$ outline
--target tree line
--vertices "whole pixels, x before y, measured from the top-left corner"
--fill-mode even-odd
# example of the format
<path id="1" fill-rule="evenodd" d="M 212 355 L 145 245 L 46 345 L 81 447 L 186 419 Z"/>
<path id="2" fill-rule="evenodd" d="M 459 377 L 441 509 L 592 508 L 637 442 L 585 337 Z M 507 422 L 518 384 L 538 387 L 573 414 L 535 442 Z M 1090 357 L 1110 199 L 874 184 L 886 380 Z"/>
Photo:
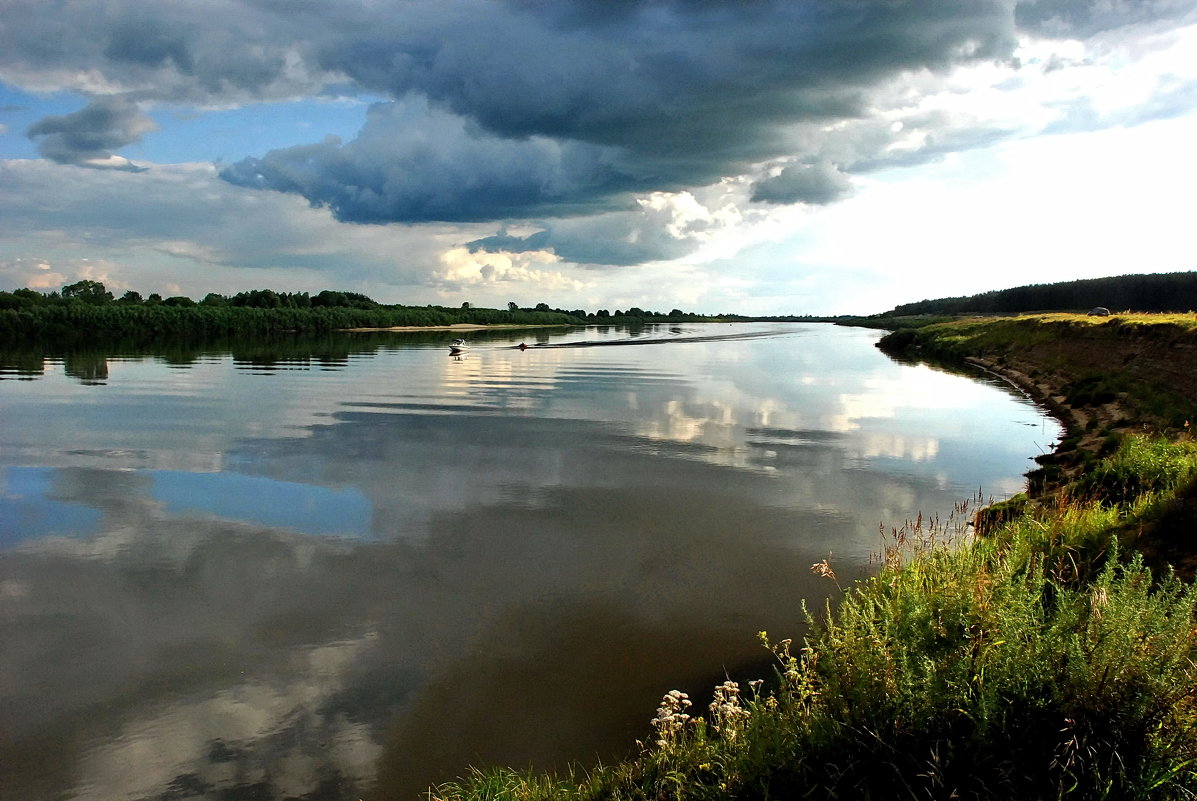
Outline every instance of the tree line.
<path id="1" fill-rule="evenodd" d="M 1184 312 L 1197 309 L 1197 271 L 1155 274 L 1138 274 L 1043 284 L 1035 284 L 965 296 L 926 300 L 900 305 L 880 317 L 934 314 L 950 315 L 971 313 L 992 314 L 1051 311 L 1087 311 L 1097 307 L 1148 312 Z"/>
<path id="2" fill-rule="evenodd" d="M 201 340 L 228 337 L 260 336 L 285 333 L 320 333 L 353 328 L 381 328 L 401 326 L 444 326 L 456 324 L 576 325 L 586 320 L 555 311 L 480 309 L 464 303 L 462 307 L 387 305 L 359 293 L 327 290 L 315 294 L 253 290 L 229 296 L 210 293 L 198 302 L 186 297 L 144 296 L 130 289 L 117 299 L 98 281 L 79 281 L 54 292 L 44 293 L 26 288 L 0 294 L 0 340 L 57 342 L 99 338 L 124 340 L 129 342 L 174 339 Z"/>
<path id="3" fill-rule="evenodd" d="M 675 308 L 666 312 L 633 308 L 613 310 L 555 309 L 542 302 L 526 308 L 512 301 L 503 309 L 480 308 L 468 302 L 456 307 L 383 304 L 358 292 L 326 290 L 317 293 L 252 290 L 224 296 L 212 291 L 198 301 L 185 296 L 166 297 L 129 290 L 118 298 L 99 281 L 82 279 L 50 293 L 24 288 L 0 293 L 0 340 L 62 341 L 94 338 L 151 341 L 179 338 L 193 340 L 286 333 L 323 333 L 349 328 L 433 327 L 464 323 L 486 326 L 579 326 L 590 323 L 635 324 L 669 322 L 812 321 L 814 316 L 749 317 L 733 314 L 703 315 Z"/>
<path id="4" fill-rule="evenodd" d="M 117 298 L 101 281 L 80 280 L 48 293 L 27 288 L 0 292 L 0 341 L 74 341 L 99 338 L 149 342 L 170 339 L 204 340 L 227 337 L 261 336 L 283 333 L 321 333 L 354 328 L 382 328 L 404 326 L 432 327 L 458 324 L 495 325 L 578 325 L 600 323 L 624 324 L 764 320 L 807 320 L 815 318 L 789 317 L 751 318 L 733 314 L 705 315 L 673 309 L 667 313 L 635 308 L 590 311 L 553 308 L 543 302 L 527 308 L 510 301 L 505 309 L 479 308 L 467 302 L 458 307 L 386 305 L 357 292 L 326 290 L 314 294 L 257 289 L 229 295 L 208 292 L 199 302 L 185 296 L 145 295 L 130 289 Z"/>

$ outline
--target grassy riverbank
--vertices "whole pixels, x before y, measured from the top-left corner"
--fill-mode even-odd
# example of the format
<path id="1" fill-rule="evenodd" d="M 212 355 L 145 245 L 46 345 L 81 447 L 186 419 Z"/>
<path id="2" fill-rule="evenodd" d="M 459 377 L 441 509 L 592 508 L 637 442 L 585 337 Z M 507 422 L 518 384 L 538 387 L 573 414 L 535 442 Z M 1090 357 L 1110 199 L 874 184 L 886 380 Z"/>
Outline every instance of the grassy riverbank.
<path id="1" fill-rule="evenodd" d="M 436 789 L 432 797 L 450 799 L 1080 798 L 1190 799 L 1197 790 L 1197 684 L 1195 618 L 1197 593 L 1165 563 L 1192 550 L 1197 447 L 1188 437 L 1183 411 L 1191 407 L 1194 385 L 1185 383 L 1193 326 L 1174 320 L 1135 318 L 1096 322 L 1077 316 L 945 322 L 904 331 L 886 345 L 912 358 L 969 359 L 1008 376 L 1059 409 L 1071 432 L 1029 493 L 988 518 L 987 534 L 960 548 L 964 520 L 929 526 L 920 521 L 892 530 L 884 567 L 878 577 L 847 588 L 834 611 L 812 610 L 817 632 L 802 643 L 760 637 L 777 658 L 776 674 L 743 686 L 725 682 L 701 710 L 680 693 L 666 694 L 637 757 L 564 777 L 491 770 Z M 835 582 L 834 563 L 812 568 Z M 1166 370 L 1140 368 L 1143 359 Z"/>

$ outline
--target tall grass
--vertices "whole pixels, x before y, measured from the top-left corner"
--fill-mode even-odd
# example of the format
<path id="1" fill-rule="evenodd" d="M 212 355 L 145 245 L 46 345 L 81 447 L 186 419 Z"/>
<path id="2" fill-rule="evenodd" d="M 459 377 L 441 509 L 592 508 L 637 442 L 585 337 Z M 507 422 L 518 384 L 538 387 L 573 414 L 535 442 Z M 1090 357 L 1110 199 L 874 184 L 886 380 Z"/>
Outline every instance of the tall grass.
<path id="1" fill-rule="evenodd" d="M 847 598 L 821 636 L 810 640 L 803 663 L 819 693 L 821 715 L 834 736 L 822 753 L 840 766 L 830 775 L 816 760 L 804 770 L 804 780 L 823 788 L 820 797 L 1026 797 L 1153 797 L 1152 790 L 1173 781 L 1196 752 L 1193 731 L 1193 591 L 1169 576 L 1156 581 L 1138 559 L 1109 558 L 1093 582 L 1077 581 L 1077 571 L 1061 571 L 1059 543 L 1043 548 L 1044 527 L 1027 519 L 1000 542 L 988 539 L 959 552 L 937 551 L 915 557 L 900 570 L 884 573 Z"/>
<path id="2" fill-rule="evenodd" d="M 500 771 L 475 774 L 431 792 L 437 799 L 967 799 L 1176 799 L 1197 797 L 1197 590 L 1165 570 L 1153 573 L 1136 554 L 1123 554 L 1114 536 L 1191 477 L 1197 454 L 1191 444 L 1131 438 L 1105 460 L 1085 491 L 1009 520 L 990 536 L 949 544 L 940 536 L 960 527 L 919 520 L 892 533 L 880 574 L 846 589 L 839 604 L 811 622 L 817 632 L 801 643 L 760 637 L 777 659 L 775 675 L 745 686 L 725 681 L 704 711 L 679 692 L 667 693 L 651 722 L 653 734 L 635 759 L 563 778 Z M 814 564 L 814 571 L 835 581 L 833 564 Z"/>
<path id="3" fill-rule="evenodd" d="M 1125 504 L 1141 500 L 1143 495 L 1174 491 L 1197 475 L 1197 444 L 1189 439 L 1172 440 L 1167 438 L 1134 436 L 1123 440 L 1113 453 L 1096 465 L 1076 482 L 1074 491 L 1108 503 Z"/>

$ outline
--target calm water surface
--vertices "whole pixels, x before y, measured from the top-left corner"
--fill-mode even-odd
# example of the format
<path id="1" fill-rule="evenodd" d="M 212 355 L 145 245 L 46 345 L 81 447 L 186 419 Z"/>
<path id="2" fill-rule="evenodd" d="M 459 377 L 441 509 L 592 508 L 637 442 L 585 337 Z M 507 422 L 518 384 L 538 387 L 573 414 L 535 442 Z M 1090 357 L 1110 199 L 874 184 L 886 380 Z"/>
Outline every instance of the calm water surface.
<path id="1" fill-rule="evenodd" d="M 659 695 L 675 686 L 699 694 L 727 675 L 762 674 L 758 629 L 780 638 L 800 633 L 800 601 L 819 602 L 836 588 L 808 568 L 828 555 L 842 578 L 864 576 L 880 543 L 879 525 L 939 513 L 979 490 L 998 498 L 1021 490 L 1030 458 L 1050 448 L 1060 429 L 1024 399 L 1000 385 L 892 362 L 873 347 L 878 332 L 821 325 L 756 324 L 477 335 L 465 358 L 451 358 L 442 335 L 348 335 L 316 350 L 296 344 L 171 356 L 0 357 L 0 799 L 404 799 L 475 764 L 550 767 L 618 758 L 645 736 Z"/>

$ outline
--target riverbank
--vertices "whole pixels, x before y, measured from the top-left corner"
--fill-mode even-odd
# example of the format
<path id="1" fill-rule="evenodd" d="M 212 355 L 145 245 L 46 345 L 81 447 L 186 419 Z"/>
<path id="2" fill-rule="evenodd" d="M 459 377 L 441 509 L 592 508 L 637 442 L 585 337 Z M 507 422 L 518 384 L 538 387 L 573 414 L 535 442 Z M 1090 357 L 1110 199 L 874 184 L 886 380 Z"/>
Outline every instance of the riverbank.
<path id="1" fill-rule="evenodd" d="M 943 365 L 970 365 L 1004 378 L 1043 406 L 1066 427 L 1066 435 L 1053 451 L 1037 458 L 1040 468 L 1028 474 L 1028 493 L 1038 504 L 1052 504 L 1083 486 L 1128 437 L 1151 437 L 1173 442 L 1189 442 L 1197 403 L 1197 319 L 1188 314 L 1122 314 L 1108 318 L 1071 314 L 1034 314 L 997 318 L 989 317 L 934 320 L 920 326 L 917 318 L 895 320 L 897 330 L 880 340 L 879 347 L 899 358 L 924 359 Z M 1197 543 L 1188 534 L 1189 525 L 1197 522 L 1197 486 L 1177 487 L 1167 513 L 1120 534 L 1122 545 L 1143 554 L 1153 567 L 1174 569 L 1190 581 L 1197 575 Z"/>
<path id="2" fill-rule="evenodd" d="M 1106 454 L 1120 438 L 1132 433 L 1156 433 L 1172 437 L 1186 432 L 1197 408 L 1197 321 L 1190 315 L 1120 315 L 1109 318 L 1064 314 L 1038 314 L 998 318 L 964 318 L 918 325 L 916 320 L 896 320 L 897 329 L 877 343 L 881 349 L 900 358 L 928 360 L 947 366 L 968 364 L 995 374 L 1020 388 L 1061 421 L 1068 433 L 1054 453 L 1043 459 L 1047 486 L 1066 484 L 1097 457 Z"/>
<path id="3" fill-rule="evenodd" d="M 965 363 L 1003 379 L 1026 395 L 1045 409 L 1063 425 L 1068 439 L 1075 438 L 1077 448 L 1092 450 L 1099 446 L 1099 432 L 1108 431 L 1116 427 L 1123 421 L 1130 419 L 1128 412 L 1116 398 L 1095 408 L 1085 409 L 1072 405 L 1059 379 L 1043 378 L 1037 369 L 1029 364 L 1021 364 L 1017 367 L 1000 364 L 996 360 L 979 357 L 965 357 Z"/>
<path id="4" fill-rule="evenodd" d="M 666 694 L 652 722 L 652 737 L 634 759 L 562 777 L 503 771 L 481 772 L 432 793 L 439 799 L 576 799 L 953 798 L 1183 798 L 1197 793 L 1197 592 L 1165 566 L 1170 556 L 1192 551 L 1197 450 L 1186 428 L 1195 393 L 1190 383 L 1192 327 L 1161 320 L 1067 318 L 963 320 L 899 331 L 882 342 L 900 357 L 981 367 L 1002 375 L 1054 408 L 1070 429 L 1057 451 L 1045 458 L 1035 499 L 1016 504 L 979 539 L 958 522 L 930 525 L 920 520 L 892 532 L 879 576 L 844 589 L 839 605 L 812 620 L 817 630 L 801 644 L 760 635 L 777 660 L 777 675 L 743 686 L 729 681 L 715 688 L 712 704 L 700 711 L 681 693 Z M 811 569 L 836 583 L 834 564 L 825 560 Z M 1176 536 L 1169 549 L 1151 545 L 1163 536 Z"/>

